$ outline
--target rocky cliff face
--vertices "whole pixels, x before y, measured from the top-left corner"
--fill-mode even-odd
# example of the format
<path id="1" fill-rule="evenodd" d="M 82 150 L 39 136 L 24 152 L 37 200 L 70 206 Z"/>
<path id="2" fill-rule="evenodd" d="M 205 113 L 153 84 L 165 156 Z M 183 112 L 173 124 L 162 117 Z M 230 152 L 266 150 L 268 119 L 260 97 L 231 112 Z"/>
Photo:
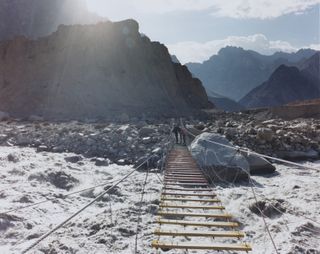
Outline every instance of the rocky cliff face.
<path id="1" fill-rule="evenodd" d="M 31 40 L 21 37 L 0 43 L 0 111 L 7 111 L 15 116 L 25 116 L 33 114 L 56 119 L 114 117 L 124 113 L 128 115 L 163 115 L 174 116 L 188 113 L 192 110 L 198 110 L 209 106 L 207 95 L 199 80 L 193 79 L 187 68 L 172 62 L 166 47 L 158 42 L 151 42 L 146 36 L 140 36 L 138 23 L 132 20 L 114 23 L 108 22 L 91 25 L 60 26 L 58 30 L 50 36 L 35 40 Z"/>
<path id="2" fill-rule="evenodd" d="M 249 108 L 279 106 L 295 101 L 301 101 L 320 97 L 320 76 L 319 53 L 316 53 L 310 58 L 300 63 L 300 70 L 296 67 L 291 67 L 283 65 L 277 68 L 267 81 L 253 90 L 240 100 L 240 103 Z"/>
<path id="3" fill-rule="evenodd" d="M 102 20 L 102 18 L 88 11 L 84 0 L 0 0 L 0 40 L 11 39 L 18 35 L 23 35 L 30 38 L 35 38 L 41 36 L 47 35 L 55 31 L 60 24 L 84 24 L 95 23 Z"/>

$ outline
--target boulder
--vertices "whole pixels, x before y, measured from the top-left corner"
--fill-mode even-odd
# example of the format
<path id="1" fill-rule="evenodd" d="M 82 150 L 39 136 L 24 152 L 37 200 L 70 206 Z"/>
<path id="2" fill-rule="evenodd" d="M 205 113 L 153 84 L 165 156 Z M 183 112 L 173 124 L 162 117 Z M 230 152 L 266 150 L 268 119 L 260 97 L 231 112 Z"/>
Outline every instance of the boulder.
<path id="1" fill-rule="evenodd" d="M 109 166 L 110 164 L 110 160 L 102 158 L 96 158 L 95 161 L 95 165 L 98 166 Z"/>
<path id="2" fill-rule="evenodd" d="M 11 154 L 8 154 L 7 158 L 9 162 L 11 162 L 15 163 L 19 162 L 19 158 L 18 155 L 10 153 Z"/>
<path id="3" fill-rule="evenodd" d="M 254 203 L 249 206 L 250 211 L 260 216 L 265 216 L 269 218 L 273 218 L 281 215 L 286 212 L 286 204 L 284 200 L 280 199 L 278 199 L 274 200 L 260 201 Z"/>
<path id="4" fill-rule="evenodd" d="M 83 157 L 79 155 L 74 155 L 76 156 L 68 156 L 63 159 L 67 162 L 73 163 L 76 163 L 84 159 L 83 158 Z"/>
<path id="5" fill-rule="evenodd" d="M 9 228 L 14 226 L 14 222 L 18 221 L 22 221 L 22 218 L 15 216 L 16 215 L 2 214 L 0 212 L 0 231 L 5 231 Z"/>
<path id="6" fill-rule="evenodd" d="M 141 137 L 145 137 L 152 136 L 151 133 L 152 135 L 155 131 L 155 129 L 150 127 L 142 127 L 139 131 L 139 136 Z"/>
<path id="7" fill-rule="evenodd" d="M 250 153 L 242 152 L 242 154 L 246 159 L 249 164 L 250 174 L 255 175 L 266 174 L 270 174 L 276 171 L 276 167 L 274 166 L 267 160 L 262 157 Z"/>
<path id="8" fill-rule="evenodd" d="M 269 128 L 259 128 L 257 131 L 257 137 L 259 140 L 270 141 L 272 140 L 274 135 L 273 131 Z"/>
<path id="9" fill-rule="evenodd" d="M 69 190 L 75 186 L 75 184 L 79 183 L 79 180 L 75 178 L 69 174 L 66 174 L 66 173 L 62 171 L 57 171 L 59 172 L 49 172 L 47 176 L 47 180 L 56 187 L 62 189 Z"/>
<path id="10" fill-rule="evenodd" d="M 205 172 L 207 176 L 209 181 L 238 182 L 244 180 L 248 180 L 249 165 L 245 157 L 234 149 L 222 146 L 212 142 L 215 142 L 232 147 L 234 147 L 226 138 L 218 134 L 205 132 L 195 138 L 195 140 L 191 143 L 190 148 L 191 154 L 196 160 L 198 164 Z"/>

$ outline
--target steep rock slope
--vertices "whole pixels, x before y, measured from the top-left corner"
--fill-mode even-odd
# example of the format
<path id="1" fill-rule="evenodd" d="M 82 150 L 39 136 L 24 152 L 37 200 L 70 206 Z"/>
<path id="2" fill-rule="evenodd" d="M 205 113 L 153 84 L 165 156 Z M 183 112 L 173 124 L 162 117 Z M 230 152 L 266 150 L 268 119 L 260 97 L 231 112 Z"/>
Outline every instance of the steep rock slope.
<path id="1" fill-rule="evenodd" d="M 300 71 L 297 67 L 291 67 L 282 65 L 275 70 L 275 71 L 266 82 L 254 89 L 249 93 L 242 99 L 240 101 L 241 104 L 249 108 L 265 107 L 269 107 L 283 105 L 293 101 L 297 101 L 311 99 L 320 97 L 320 92 L 319 85 L 320 79 L 316 79 L 310 77 L 308 70 L 312 70 L 317 67 L 317 66 L 310 65 L 305 69 Z M 318 70 L 319 70 L 319 63 L 318 65 Z"/>
<path id="2" fill-rule="evenodd" d="M 47 118 L 67 119 L 72 118 L 87 118 L 112 117 L 124 113 L 128 115 L 170 115 L 187 114 L 191 110 L 196 110 L 210 106 L 206 93 L 200 81 L 193 78 L 187 68 L 172 62 L 166 47 L 158 42 L 151 42 L 146 36 L 140 36 L 138 23 L 132 20 L 113 23 L 108 22 L 91 25 L 60 26 L 58 31 L 49 36 L 36 40 L 30 40 L 23 37 L 18 37 L 13 40 L 0 43 L 0 111 L 7 111 L 13 115 L 22 117 L 33 114 L 41 115 Z"/>
<path id="3" fill-rule="evenodd" d="M 290 64 L 294 61 L 300 61 L 309 57 L 316 52 L 313 50 L 307 49 L 303 49 L 291 54 L 280 52 L 270 56 L 263 55 L 251 50 L 246 50 L 236 47 L 225 47 L 220 50 L 217 55 L 212 56 L 210 59 L 202 63 L 191 63 L 187 64 L 190 71 L 203 82 L 203 84 L 207 90 L 212 90 L 221 95 L 232 99 L 238 101 L 249 92 L 263 82 L 267 80 L 274 70 L 282 64 Z"/>
<path id="4" fill-rule="evenodd" d="M 298 64 L 298 68 L 302 71 L 302 74 L 313 82 L 319 89 L 320 91 L 320 52 L 318 52 L 308 59 L 304 60 L 306 61 L 302 61 Z"/>
<path id="5" fill-rule="evenodd" d="M 95 23 L 102 20 L 102 18 L 88 11 L 84 0 L 0 0 L 0 40 L 11 39 L 18 35 L 23 35 L 29 38 L 35 38 L 41 36 L 47 35 L 55 31 L 60 24 L 84 24 Z"/>

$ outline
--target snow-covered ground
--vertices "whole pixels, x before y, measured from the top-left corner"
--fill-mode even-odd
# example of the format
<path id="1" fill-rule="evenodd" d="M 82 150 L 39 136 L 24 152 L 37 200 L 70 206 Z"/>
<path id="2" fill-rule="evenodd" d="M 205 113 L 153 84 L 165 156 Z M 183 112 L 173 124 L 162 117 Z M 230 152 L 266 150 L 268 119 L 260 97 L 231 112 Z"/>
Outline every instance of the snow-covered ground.
<path id="1" fill-rule="evenodd" d="M 149 246 L 154 238 L 152 232 L 159 226 L 154 222 L 162 185 L 154 173 L 149 174 L 143 204 L 139 203 L 142 184 L 145 177 L 145 172 L 136 172 L 116 189 L 111 195 L 107 195 L 102 199 L 91 206 L 52 235 L 46 239 L 29 253 L 112 253 L 127 254 L 134 253 L 137 222 L 140 204 L 142 207 L 142 214 L 141 229 L 138 236 L 138 253 L 158 253 Z M 67 162 L 65 158 L 76 154 L 42 152 L 38 153 L 32 148 L 0 147 L 0 213 L 10 209 L 31 204 L 49 198 L 53 198 L 60 194 L 65 194 L 106 182 L 112 184 L 130 172 L 132 168 L 128 166 L 119 166 L 112 164 L 108 166 L 96 166 L 93 160 L 85 158 L 75 163 Z M 256 193 L 259 200 L 266 198 L 274 200 L 273 203 L 285 214 L 277 214 L 271 208 L 271 218 L 265 218 L 280 254 L 311 253 L 320 253 L 320 207 L 319 172 L 277 165 L 277 174 L 268 177 L 258 176 L 253 177 Z M 83 194 L 76 194 L 63 199 L 52 201 L 6 215 L 0 215 L 0 253 L 19 253 L 31 244 L 39 237 L 89 202 L 104 188 L 100 187 L 93 191 L 88 191 Z M 216 192 L 229 213 L 233 214 L 242 225 L 241 230 L 247 233 L 244 241 L 252 244 L 254 254 L 275 253 L 264 226 L 262 218 L 250 211 L 249 206 L 255 202 L 251 190 L 250 186 L 224 186 L 220 184 L 216 188 Z M 56 172 L 63 172 L 67 174 L 61 176 L 60 183 L 65 178 L 75 186 L 66 184 L 67 188 L 72 187 L 69 191 L 55 187 L 55 181 Z M 159 253 L 184 253 L 184 251 L 173 250 L 166 252 L 159 251 Z M 214 253 L 190 251 L 187 253 Z M 203 239 L 198 239 L 200 244 Z"/>

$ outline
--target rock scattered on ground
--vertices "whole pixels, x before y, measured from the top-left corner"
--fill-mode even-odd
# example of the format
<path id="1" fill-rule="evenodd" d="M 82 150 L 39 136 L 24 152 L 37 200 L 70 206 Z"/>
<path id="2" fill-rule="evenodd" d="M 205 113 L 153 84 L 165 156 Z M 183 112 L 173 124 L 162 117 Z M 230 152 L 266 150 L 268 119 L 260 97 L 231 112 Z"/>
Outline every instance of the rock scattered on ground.
<path id="1" fill-rule="evenodd" d="M 213 114 L 210 120 L 200 122 L 198 121 L 189 121 L 193 126 L 200 131 L 219 133 L 223 135 L 235 145 L 243 147 L 267 155 L 293 160 L 299 160 L 310 159 L 314 160 L 320 158 L 320 119 L 310 118 L 290 120 L 276 119 L 269 119 L 265 117 L 261 117 L 257 114 L 243 112 L 235 113 L 224 113 L 223 112 Z"/>
<path id="2" fill-rule="evenodd" d="M 98 123 L 87 123 L 75 122 L 64 123 L 34 122 L 21 122 L 12 120 L 8 122 L 0 122 L 0 145 L 14 145 L 22 147 L 35 147 L 40 152 L 72 152 L 78 154 L 74 156 L 65 158 L 66 162 L 77 163 L 82 160 L 82 156 L 90 158 L 96 158 L 97 165 L 106 166 L 109 162 L 124 165 L 138 164 L 153 153 L 155 155 L 149 164 L 149 168 L 155 167 L 161 163 L 162 150 L 168 142 L 171 131 L 169 122 L 150 124 L 145 121 L 138 121 L 132 124 Z M 15 161 L 16 160 L 12 155 L 9 160 Z"/>

